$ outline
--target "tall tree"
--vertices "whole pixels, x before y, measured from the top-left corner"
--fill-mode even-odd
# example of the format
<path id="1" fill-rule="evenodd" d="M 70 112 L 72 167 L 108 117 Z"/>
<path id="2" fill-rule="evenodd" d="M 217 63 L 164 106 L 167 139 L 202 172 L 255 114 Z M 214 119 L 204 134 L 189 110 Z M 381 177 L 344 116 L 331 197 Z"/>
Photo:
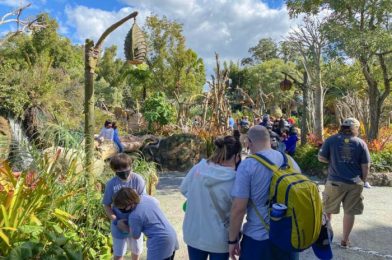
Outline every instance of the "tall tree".
<path id="1" fill-rule="evenodd" d="M 370 129 L 366 136 L 370 139 L 375 139 L 378 135 L 380 119 L 384 102 L 391 92 L 392 44 L 392 30 L 391 23 L 392 1 L 387 0 L 287 0 L 287 5 L 291 15 L 295 16 L 301 13 L 311 13 L 315 14 L 325 9 L 329 10 L 326 20 L 325 29 L 331 42 L 348 56 L 356 59 L 360 62 L 362 73 L 367 83 L 367 90 L 369 97 L 370 119 Z"/>
<path id="2" fill-rule="evenodd" d="M 303 21 L 303 23 L 298 29 L 291 32 L 288 38 L 291 43 L 293 43 L 296 50 L 300 52 L 302 56 L 302 62 L 308 78 L 309 83 L 314 91 L 314 100 L 313 105 L 315 109 L 313 118 L 314 120 L 314 128 L 316 137 L 320 140 L 323 140 L 324 115 L 323 111 L 324 107 L 324 90 L 322 78 L 322 56 L 324 48 L 326 47 L 327 41 L 326 37 L 321 30 L 321 25 L 322 25 L 318 19 L 311 16 L 306 16 Z"/>
<path id="3" fill-rule="evenodd" d="M 278 47 L 277 43 L 270 38 L 263 38 L 261 39 L 260 39 L 256 46 L 249 48 L 248 52 L 251 54 L 251 57 L 245 58 L 242 61 L 242 65 L 260 63 L 269 60 L 273 59 L 278 58 Z"/>
<path id="4" fill-rule="evenodd" d="M 147 17 L 146 26 L 147 38 L 149 42 L 149 53 L 147 62 L 150 68 L 151 73 L 148 82 L 144 86 L 145 88 L 163 91 L 169 99 L 174 99 L 177 103 L 178 110 L 177 123 L 182 125 L 186 119 L 185 112 L 190 104 L 191 98 L 201 93 L 205 82 L 205 70 L 203 60 L 192 50 L 186 47 L 186 43 L 185 38 L 182 33 L 182 25 L 174 21 L 170 21 L 165 17 L 160 18 L 156 16 Z"/>

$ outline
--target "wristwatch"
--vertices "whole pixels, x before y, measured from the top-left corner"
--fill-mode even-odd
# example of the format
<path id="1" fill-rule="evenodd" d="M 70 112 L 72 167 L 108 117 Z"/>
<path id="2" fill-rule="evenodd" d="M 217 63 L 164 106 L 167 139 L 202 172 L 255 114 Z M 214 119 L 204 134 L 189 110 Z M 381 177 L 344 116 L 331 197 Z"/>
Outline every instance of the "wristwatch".
<path id="1" fill-rule="evenodd" d="M 238 239 L 234 240 L 230 241 L 232 240 L 228 240 L 228 244 L 237 244 L 238 243 Z"/>

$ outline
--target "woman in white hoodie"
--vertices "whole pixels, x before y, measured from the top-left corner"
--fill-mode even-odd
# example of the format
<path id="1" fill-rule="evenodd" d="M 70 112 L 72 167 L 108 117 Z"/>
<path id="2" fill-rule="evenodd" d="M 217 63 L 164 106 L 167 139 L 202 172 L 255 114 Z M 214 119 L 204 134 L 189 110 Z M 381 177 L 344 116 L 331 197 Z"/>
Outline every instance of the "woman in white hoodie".
<path id="1" fill-rule="evenodd" d="M 231 135 L 225 137 L 216 139 L 214 143 L 216 147 L 214 154 L 207 160 L 203 159 L 190 170 L 181 185 L 181 193 L 187 198 L 187 202 L 185 216 L 183 224 L 183 234 L 185 243 L 188 245 L 188 254 L 190 260 L 204 260 L 208 258 L 212 260 L 226 260 L 229 258 L 228 247 L 228 231 L 232 199 L 230 194 L 234 182 L 236 167 L 241 160 L 241 144 L 239 140 Z"/>

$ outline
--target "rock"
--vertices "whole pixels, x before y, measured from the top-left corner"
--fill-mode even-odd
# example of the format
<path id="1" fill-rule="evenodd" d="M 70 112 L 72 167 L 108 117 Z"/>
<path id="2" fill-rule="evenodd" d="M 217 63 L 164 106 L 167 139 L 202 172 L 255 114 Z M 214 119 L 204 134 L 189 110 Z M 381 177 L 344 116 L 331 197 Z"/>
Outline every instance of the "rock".
<path id="1" fill-rule="evenodd" d="M 78 173 L 82 173 L 84 170 L 84 152 L 78 150 L 72 149 L 66 149 L 63 147 L 49 147 L 43 151 L 43 154 L 48 155 L 49 162 L 53 162 L 58 155 L 57 169 L 61 171 L 67 170 L 69 165 L 70 165 L 71 161 L 75 160 L 75 171 Z M 104 160 L 95 157 L 94 164 L 94 173 L 99 176 L 104 170 L 105 164 Z"/>
<path id="2" fill-rule="evenodd" d="M 10 151 L 11 141 L 12 140 L 11 133 L 11 129 L 8 120 L 3 117 L 0 117 L 0 162 L 7 159 Z"/>
<path id="3" fill-rule="evenodd" d="M 99 157 L 101 160 L 105 160 L 110 158 L 116 154 L 118 153 L 118 151 L 117 147 L 113 141 L 108 140 L 104 140 L 104 141 L 96 146 L 96 150 L 97 149 L 99 153 Z"/>
<path id="4" fill-rule="evenodd" d="M 189 134 L 176 134 L 160 140 L 157 143 L 149 145 L 143 148 L 143 153 L 146 159 L 154 161 L 160 165 L 163 169 L 181 171 L 186 171 L 199 161 L 201 158 L 206 157 L 206 145 L 204 141 L 197 136 Z"/>
<path id="5" fill-rule="evenodd" d="M 367 181 L 373 186 L 385 186 L 392 187 L 392 172 L 379 173 L 375 173 L 371 172 L 368 176 Z"/>

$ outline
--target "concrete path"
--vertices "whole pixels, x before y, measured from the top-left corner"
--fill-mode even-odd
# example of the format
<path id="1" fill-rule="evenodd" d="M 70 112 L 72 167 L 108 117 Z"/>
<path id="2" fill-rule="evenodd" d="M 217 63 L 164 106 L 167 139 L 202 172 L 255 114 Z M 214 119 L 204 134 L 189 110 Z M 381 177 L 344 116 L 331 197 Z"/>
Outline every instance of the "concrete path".
<path id="1" fill-rule="evenodd" d="M 392 259 L 392 188 L 380 187 L 374 187 L 371 189 L 365 189 L 363 194 L 365 198 L 365 210 L 363 215 L 357 217 L 350 239 L 353 247 L 348 249 L 343 249 L 339 247 L 340 242 L 342 235 L 342 220 L 343 216 L 342 212 L 338 215 L 333 216 L 332 224 L 335 235 L 333 247 L 334 259 L 344 260 L 346 259 L 365 260 Z M 156 196 L 159 200 L 162 208 L 166 215 L 177 231 L 178 237 L 180 244 L 180 250 L 176 252 L 176 259 L 184 260 L 188 259 L 185 245 L 182 238 L 182 223 L 184 216 L 182 209 L 182 204 L 186 199 L 179 193 L 179 186 L 184 176 L 184 173 L 174 172 L 173 173 L 161 175 L 157 190 Z M 300 259 L 317 259 L 311 250 L 307 250 L 300 254 Z M 323 185 L 320 190 L 324 190 Z"/>

